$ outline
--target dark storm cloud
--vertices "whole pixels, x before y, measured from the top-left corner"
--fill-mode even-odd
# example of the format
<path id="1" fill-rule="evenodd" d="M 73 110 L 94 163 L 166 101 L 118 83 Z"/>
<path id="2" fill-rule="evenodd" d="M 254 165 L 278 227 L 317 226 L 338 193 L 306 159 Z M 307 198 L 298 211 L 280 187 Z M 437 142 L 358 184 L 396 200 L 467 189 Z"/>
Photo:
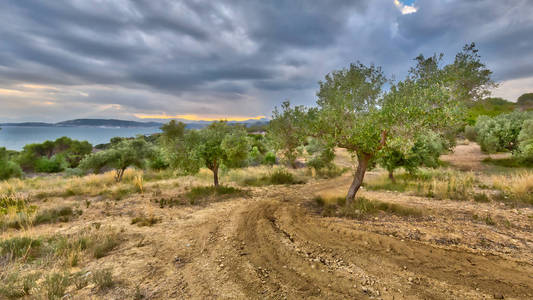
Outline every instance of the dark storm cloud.
<path id="1" fill-rule="evenodd" d="M 61 93 L 40 95 L 38 90 L 24 96 L 0 90 L 0 118 L 7 118 L 10 111 L 25 111 L 22 106 L 13 106 L 28 100 L 67 103 L 76 109 L 84 105 L 97 105 L 94 113 L 107 109 L 106 104 L 117 104 L 123 115 L 141 112 L 200 113 L 208 111 L 242 115 L 269 114 L 273 106 L 288 97 L 300 104 L 312 104 L 317 82 L 328 72 L 358 60 L 383 66 L 387 74 L 401 78 L 419 53 L 429 54 L 444 52 L 449 62 L 465 43 L 477 42 L 484 60 L 493 71 L 497 81 L 533 77 L 533 3 L 528 0 L 494 1 L 490 0 L 446 1 L 421 0 L 415 1 L 416 13 L 402 15 L 393 0 L 275 1 L 228 0 L 224 1 L 162 1 L 140 0 L 91 1 L 85 0 L 24 1 L 8 0 L 0 2 L 0 89 L 17 90 L 24 84 L 57 86 Z M 27 104 L 27 111 L 41 109 Z M 20 96 L 20 102 L 5 99 Z"/>

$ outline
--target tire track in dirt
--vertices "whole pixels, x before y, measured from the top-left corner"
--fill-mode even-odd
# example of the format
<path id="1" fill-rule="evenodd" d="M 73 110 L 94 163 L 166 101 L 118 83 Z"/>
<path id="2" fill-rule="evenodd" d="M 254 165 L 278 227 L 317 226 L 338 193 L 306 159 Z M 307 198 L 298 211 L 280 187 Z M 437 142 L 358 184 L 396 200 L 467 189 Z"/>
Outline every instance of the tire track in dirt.
<path id="1" fill-rule="evenodd" d="M 501 293 L 507 297 L 522 298 L 533 290 L 533 267 L 528 264 L 512 262 L 493 256 L 483 256 L 466 252 L 439 248 L 411 241 L 403 241 L 369 232 L 360 231 L 348 222 L 315 217 L 306 215 L 303 209 L 289 203 L 274 201 L 258 201 L 249 205 L 247 209 L 239 214 L 233 238 L 233 250 L 227 251 L 226 284 L 233 284 L 248 298 L 296 299 L 301 298 L 333 298 L 338 299 L 377 296 L 385 298 L 446 298 L 453 297 L 474 299 Z"/>

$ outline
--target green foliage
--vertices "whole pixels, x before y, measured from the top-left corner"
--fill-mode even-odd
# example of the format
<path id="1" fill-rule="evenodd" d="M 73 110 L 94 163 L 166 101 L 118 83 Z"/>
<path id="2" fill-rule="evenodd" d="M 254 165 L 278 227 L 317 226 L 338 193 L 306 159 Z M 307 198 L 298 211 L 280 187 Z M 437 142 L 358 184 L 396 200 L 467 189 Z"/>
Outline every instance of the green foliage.
<path id="1" fill-rule="evenodd" d="M 39 256 L 40 250 L 43 242 L 39 239 L 35 239 L 28 237 L 14 237 L 6 240 L 0 241 L 0 254 L 6 258 L 13 260 L 21 257 L 25 257 L 28 259 L 32 259 Z"/>
<path id="2" fill-rule="evenodd" d="M 40 275 L 39 273 L 34 273 L 23 276 L 17 272 L 11 272 L 2 277 L 0 284 L 0 298 L 4 299 L 10 299 L 21 298 L 25 296 L 31 295 L 32 290 L 37 286 L 36 281 L 39 279 Z"/>
<path id="3" fill-rule="evenodd" d="M 91 154 L 81 161 L 80 165 L 80 169 L 87 171 L 91 170 L 96 173 L 100 172 L 105 167 L 111 168 L 115 170 L 115 178 L 117 182 L 120 182 L 125 171 L 128 167 L 133 166 L 140 168 L 144 168 L 146 160 L 154 156 L 154 152 L 153 147 L 142 138 L 136 138 L 138 139 L 124 140 L 112 145 L 109 149 Z"/>
<path id="4" fill-rule="evenodd" d="M 39 172 L 58 172 L 68 167 L 72 168 L 77 167 L 80 161 L 87 155 L 91 153 L 92 149 L 92 145 L 86 141 L 81 141 L 73 140 L 67 137 L 62 137 L 52 141 L 46 141 L 42 143 L 29 144 L 24 147 L 18 158 L 18 161 L 23 169 L 32 170 Z"/>
<path id="5" fill-rule="evenodd" d="M 92 278 L 93 283 L 97 286 L 99 290 L 105 290 L 110 288 L 113 287 L 114 283 L 111 271 L 110 269 L 103 269 L 101 270 L 97 270 L 93 271 Z"/>
<path id="6" fill-rule="evenodd" d="M 52 300 L 57 299 L 61 299 L 64 295 L 66 290 L 70 283 L 69 274 L 53 273 L 46 276 L 46 277 L 43 283 L 43 288 L 46 293 L 47 299 Z"/>
<path id="7" fill-rule="evenodd" d="M 34 169 L 36 172 L 53 173 L 61 172 L 62 171 L 68 167 L 68 165 L 63 155 L 57 154 L 59 155 L 55 155 L 50 158 L 44 157 L 38 158 L 35 162 Z"/>
<path id="8" fill-rule="evenodd" d="M 475 127 L 477 135 L 477 140 L 484 152 L 492 153 L 502 151 L 515 151 L 518 147 L 518 137 L 522 128 L 524 121 L 528 119 L 533 119 L 533 113 L 529 112 L 520 112 L 516 111 L 508 114 L 502 114 L 492 118 L 487 116 L 480 116 L 477 121 Z"/>
<path id="9" fill-rule="evenodd" d="M 19 165 L 15 162 L 11 160 L 10 160 L 8 152 L 5 148 L 1 147 L 0 148 L 0 180 L 4 180 L 15 177 L 22 177 L 23 173 L 22 174 L 22 170 Z"/>
<path id="10" fill-rule="evenodd" d="M 276 157 L 274 153 L 272 152 L 267 152 L 265 155 L 263 164 L 264 163 L 266 165 L 272 165 L 276 164 Z"/>
<path id="11" fill-rule="evenodd" d="M 291 173 L 287 170 L 283 168 L 275 168 L 268 174 L 263 176 L 257 177 L 251 177 L 245 178 L 242 182 L 243 185 L 252 186 L 277 185 L 286 184 L 302 184 L 306 182 L 298 179 Z"/>
<path id="12" fill-rule="evenodd" d="M 65 207 L 44 210 L 38 213 L 35 218 L 33 222 L 34 225 L 49 223 L 62 222 L 66 222 L 70 221 L 70 218 L 76 215 L 72 207 L 68 206 L 63 206 Z"/>
<path id="13" fill-rule="evenodd" d="M 519 146 L 518 150 L 517 155 L 522 162 L 532 164 L 533 162 L 533 116 L 532 118 L 524 121 L 522 125 L 522 128 L 518 136 L 518 140 Z"/>
<path id="14" fill-rule="evenodd" d="M 517 104 L 522 107 L 527 108 L 533 108 L 533 93 L 526 93 L 522 95 L 517 99 Z"/>
<path id="15" fill-rule="evenodd" d="M 296 167 L 296 159 L 300 153 L 299 148 L 303 143 L 305 136 L 305 118 L 306 110 L 303 106 L 290 107 L 290 101 L 286 101 L 282 103 L 281 110 L 280 112 L 276 106 L 273 112 L 272 119 L 269 124 L 267 130 L 267 136 L 273 148 L 281 157 L 283 162 L 294 168 Z"/>
<path id="16" fill-rule="evenodd" d="M 242 126 L 234 126 L 229 124 L 225 121 L 217 121 L 200 130 L 190 130 L 186 131 L 182 134 L 174 134 L 174 130 L 167 133 L 163 127 L 163 136 L 169 140 L 165 143 L 171 159 L 171 165 L 179 169 L 184 173 L 193 174 L 197 173 L 201 167 L 206 167 L 213 172 L 214 185 L 218 187 L 218 173 L 220 167 L 229 168 L 245 166 L 250 149 L 250 145 L 246 132 Z"/>
<path id="17" fill-rule="evenodd" d="M 307 166 L 313 169 L 318 172 L 325 169 L 330 170 L 335 169 L 333 162 L 335 155 L 334 151 L 332 147 L 325 144 L 321 139 L 311 138 L 305 148 L 307 152 L 310 156 L 307 161 Z"/>
<path id="18" fill-rule="evenodd" d="M 194 187 L 189 191 L 184 196 L 189 199 L 190 203 L 193 204 L 200 200 L 210 197 L 225 196 L 233 195 L 237 196 L 247 194 L 243 190 L 234 187 L 226 186 L 218 185 L 220 186 L 200 186 Z"/>
<path id="19" fill-rule="evenodd" d="M 480 100 L 476 102 L 472 102 L 468 103 L 468 107 L 466 121 L 468 125 L 475 125 L 476 121 L 479 116 L 484 115 L 492 117 L 502 114 L 511 112 L 515 110 L 516 104 L 505 100 L 501 98 L 485 98 L 487 99 Z"/>

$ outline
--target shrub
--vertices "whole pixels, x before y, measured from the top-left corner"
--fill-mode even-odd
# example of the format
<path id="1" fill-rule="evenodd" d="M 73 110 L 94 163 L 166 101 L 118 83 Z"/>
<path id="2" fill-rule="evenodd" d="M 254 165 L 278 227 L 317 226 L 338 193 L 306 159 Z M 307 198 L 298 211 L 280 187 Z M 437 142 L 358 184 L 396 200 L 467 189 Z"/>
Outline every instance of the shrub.
<path id="1" fill-rule="evenodd" d="M 533 118 L 523 122 L 522 128 L 518 136 L 519 148 L 517 154 L 520 160 L 525 163 L 533 163 Z"/>
<path id="2" fill-rule="evenodd" d="M 118 235 L 114 234 L 110 234 L 99 238 L 95 241 L 94 242 L 95 244 L 93 248 L 93 256 L 97 259 L 101 258 L 105 256 L 116 247 L 120 244 L 119 238 Z"/>
<path id="3" fill-rule="evenodd" d="M 383 212 L 401 216 L 410 216 L 419 217 L 424 214 L 421 210 L 409 207 L 403 205 L 367 199 L 368 198 L 360 197 L 356 198 L 354 202 L 349 206 L 345 206 L 346 201 L 345 196 L 327 200 L 319 196 L 320 197 L 315 197 L 315 202 L 322 206 L 324 215 L 331 216 L 336 214 L 340 216 L 351 217 L 357 218 L 362 216 L 375 214 L 379 212 Z"/>
<path id="4" fill-rule="evenodd" d="M 15 237 L 1 241 L 0 242 L 0 254 L 5 257 L 12 260 L 23 257 L 27 259 L 32 259 L 39 256 L 42 244 L 42 241 L 39 239 L 35 239 L 28 237 Z"/>
<path id="5" fill-rule="evenodd" d="M 35 171 L 37 172 L 50 173 L 55 173 L 63 171 L 67 166 L 67 164 L 65 160 L 62 156 L 58 155 L 56 155 L 50 158 L 42 157 L 38 159 L 35 163 Z"/>
<path id="6" fill-rule="evenodd" d="M 42 212 L 38 213 L 34 220 L 34 225 L 49 223 L 64 222 L 69 222 L 71 217 L 76 215 L 72 208 L 73 207 L 65 206 L 58 208 L 43 210 Z"/>
<path id="7" fill-rule="evenodd" d="M 70 284 L 69 279 L 69 274 L 52 273 L 52 274 L 47 275 L 43 283 L 43 288 L 45 291 L 48 299 L 52 300 L 53 299 L 59 299 L 63 297 L 67 288 Z"/>
<path id="8" fill-rule="evenodd" d="M 277 168 L 273 170 L 268 174 L 260 177 L 248 177 L 243 180 L 242 184 L 249 186 L 277 185 L 282 184 L 301 184 L 306 182 L 296 179 L 294 175 L 287 170 L 283 168 Z"/>
<path id="9" fill-rule="evenodd" d="M 269 152 L 265 155 L 263 163 L 266 165 L 272 165 L 276 164 L 276 155 L 274 153 L 270 152 Z"/>
<path id="10" fill-rule="evenodd" d="M 4 180 L 15 177 L 22 177 L 22 170 L 19 165 L 15 162 L 10 160 L 9 157 L 8 152 L 5 148 L 1 147 L 0 150 L 0 180 Z"/>
<path id="11" fill-rule="evenodd" d="M 93 273 L 92 278 L 92 282 L 97 286 L 99 290 L 105 290 L 111 288 L 114 284 L 112 274 L 110 269 L 104 269 L 100 270 L 95 270 Z"/>
<path id="12" fill-rule="evenodd" d="M 8 273 L 2 276 L 2 282 L 0 282 L 0 299 L 2 295 L 6 299 L 22 298 L 22 297 L 30 295 L 32 290 L 36 287 L 36 283 L 37 279 L 41 276 L 39 273 L 34 273 L 26 275 L 21 278 L 19 273 L 17 269 L 17 271 Z"/>
<path id="13" fill-rule="evenodd" d="M 517 150 L 519 144 L 518 142 L 518 138 L 525 120 L 533 119 L 533 113 L 529 112 L 516 112 L 499 115 L 493 118 L 486 116 L 480 116 L 477 120 L 475 127 L 477 134 L 477 140 L 483 151 L 490 153 L 507 150 L 512 151 Z"/>
<path id="14" fill-rule="evenodd" d="M 224 186 L 217 186 L 219 187 L 211 186 L 201 186 L 197 187 L 194 187 L 184 195 L 190 200 L 191 204 L 194 204 L 196 200 L 199 200 L 205 198 L 214 196 L 237 195 L 243 195 L 246 193 L 242 190 L 234 187 Z"/>

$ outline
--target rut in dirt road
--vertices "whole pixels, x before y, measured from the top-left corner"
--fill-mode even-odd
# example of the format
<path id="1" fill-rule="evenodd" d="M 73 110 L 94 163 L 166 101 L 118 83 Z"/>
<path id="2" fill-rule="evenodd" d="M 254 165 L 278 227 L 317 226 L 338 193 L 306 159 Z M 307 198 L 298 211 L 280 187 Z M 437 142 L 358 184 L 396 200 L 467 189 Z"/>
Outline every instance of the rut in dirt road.
<path id="1" fill-rule="evenodd" d="M 233 249 L 225 252 L 224 280 L 227 288 L 235 291 L 234 295 L 257 299 L 265 298 L 280 299 L 287 298 L 291 299 L 306 298 L 354 299 L 380 296 L 385 299 L 418 298 L 434 298 L 441 299 L 453 297 L 473 299 L 500 294 L 521 299 L 533 290 L 533 267 L 528 264 L 512 262 L 495 256 L 483 256 L 461 251 L 444 249 L 412 241 L 403 241 L 390 237 L 360 230 L 347 220 L 321 218 L 307 214 L 305 210 L 292 203 L 273 201 L 259 201 L 250 204 L 245 210 L 238 214 L 233 235 Z"/>

